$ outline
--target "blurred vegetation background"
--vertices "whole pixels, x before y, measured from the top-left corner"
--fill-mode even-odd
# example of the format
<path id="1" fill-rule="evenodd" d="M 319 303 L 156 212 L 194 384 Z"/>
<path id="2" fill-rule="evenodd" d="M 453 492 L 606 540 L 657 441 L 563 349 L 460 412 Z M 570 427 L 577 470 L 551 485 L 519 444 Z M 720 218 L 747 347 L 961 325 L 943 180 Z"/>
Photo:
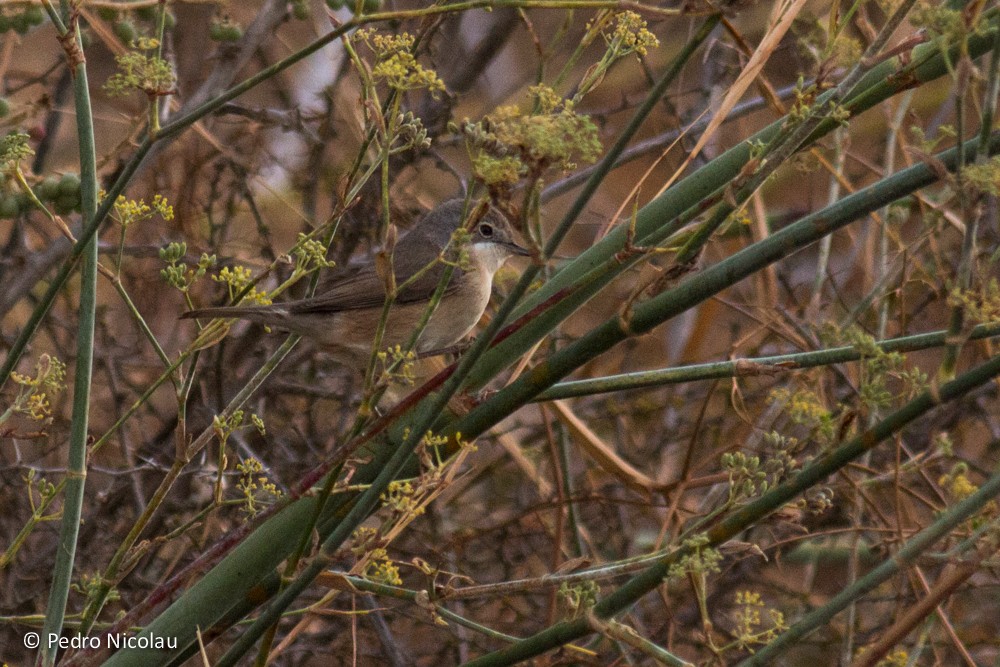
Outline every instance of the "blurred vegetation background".
<path id="1" fill-rule="evenodd" d="M 24 645 L 29 631 L 98 637 L 107 630 L 182 638 L 177 650 L 119 652 L 110 664 L 393 664 L 589 664 L 998 665 L 996 468 L 1000 438 L 996 355 L 999 150 L 995 119 L 1000 11 L 994 2 L 911 0 L 656 3 L 581 1 L 439 2 L 29 2 L 0 0 L 0 169 L 0 346 L 5 354 L 0 438 L 0 661 L 101 665 L 109 650 L 36 652 Z M 467 352 L 418 361 L 388 354 L 365 380 L 311 345 L 253 325 L 180 321 L 183 311 L 240 299 L 302 297 L 329 268 L 366 256 L 437 203 L 464 195 L 491 199 L 508 213 L 535 254 L 502 270 L 477 343 Z M 501 324 L 518 324 L 492 353 L 484 348 Z M 455 361 L 452 381 L 421 384 Z"/>

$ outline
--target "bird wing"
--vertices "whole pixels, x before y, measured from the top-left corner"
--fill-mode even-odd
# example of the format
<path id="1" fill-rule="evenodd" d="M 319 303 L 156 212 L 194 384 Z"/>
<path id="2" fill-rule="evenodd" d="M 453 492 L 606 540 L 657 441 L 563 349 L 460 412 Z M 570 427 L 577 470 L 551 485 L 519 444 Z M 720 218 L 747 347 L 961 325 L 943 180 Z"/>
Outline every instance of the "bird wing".
<path id="1" fill-rule="evenodd" d="M 369 262 L 335 276 L 320 284 L 317 296 L 283 305 L 293 314 L 319 314 L 382 307 L 386 297 L 383 278 L 379 276 L 373 262 Z M 431 298 L 438 286 L 447 267 L 441 262 L 437 262 L 411 283 L 400 289 L 394 303 L 403 304 L 425 301 Z M 432 253 L 421 253 L 417 245 L 431 244 L 426 239 L 416 238 L 405 244 L 406 236 L 393 253 L 393 262 L 397 285 L 403 285 L 407 276 L 413 275 L 425 267 L 424 263 L 417 267 L 409 258 L 415 256 L 435 256 L 437 251 L 432 249 Z M 454 292 L 458 287 L 462 271 L 455 267 L 444 295 Z"/>

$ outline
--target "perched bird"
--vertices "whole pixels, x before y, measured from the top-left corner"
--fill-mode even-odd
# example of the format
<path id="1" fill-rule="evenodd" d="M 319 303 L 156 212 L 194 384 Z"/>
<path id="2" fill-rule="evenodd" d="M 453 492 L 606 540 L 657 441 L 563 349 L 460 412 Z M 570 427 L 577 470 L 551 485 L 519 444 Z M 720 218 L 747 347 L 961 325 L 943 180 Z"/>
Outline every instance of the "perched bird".
<path id="1" fill-rule="evenodd" d="M 185 313 L 182 318 L 237 318 L 301 334 L 342 359 L 360 365 L 366 361 L 371 350 L 386 298 L 386 272 L 373 259 L 334 275 L 322 284 L 314 297 L 265 306 L 203 308 Z M 416 352 L 430 352 L 450 347 L 470 332 L 480 319 L 489 301 L 493 277 L 506 260 L 515 255 L 527 256 L 530 252 L 516 243 L 507 219 L 491 206 L 469 231 L 470 241 L 461 249 L 466 257 L 453 271 L 438 305 L 415 345 Z M 457 257 L 457 252 L 442 255 L 456 230 L 466 222 L 466 203 L 458 198 L 444 203 L 425 215 L 392 249 L 392 266 L 398 293 L 389 311 L 380 349 L 407 343 L 420 322 L 448 266 L 441 257 Z"/>

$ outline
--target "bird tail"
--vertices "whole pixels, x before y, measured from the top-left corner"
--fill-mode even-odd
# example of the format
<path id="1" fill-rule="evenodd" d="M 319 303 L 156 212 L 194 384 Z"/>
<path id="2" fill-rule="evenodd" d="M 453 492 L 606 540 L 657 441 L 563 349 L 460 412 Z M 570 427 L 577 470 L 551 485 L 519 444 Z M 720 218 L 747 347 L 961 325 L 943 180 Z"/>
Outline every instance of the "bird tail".
<path id="1" fill-rule="evenodd" d="M 180 319 L 187 319 L 228 318 L 245 319 L 253 322 L 265 324 L 275 324 L 281 321 L 287 313 L 283 307 L 271 306 L 252 306 L 248 307 L 214 307 L 198 309 L 186 312 L 180 315 Z"/>

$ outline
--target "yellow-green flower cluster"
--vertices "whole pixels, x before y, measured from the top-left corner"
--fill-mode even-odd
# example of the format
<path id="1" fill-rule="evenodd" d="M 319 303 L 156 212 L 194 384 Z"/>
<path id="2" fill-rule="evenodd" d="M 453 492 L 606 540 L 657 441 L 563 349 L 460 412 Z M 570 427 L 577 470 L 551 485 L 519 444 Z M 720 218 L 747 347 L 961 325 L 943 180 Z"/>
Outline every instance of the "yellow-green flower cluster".
<path id="1" fill-rule="evenodd" d="M 81 573 L 79 582 L 75 582 L 71 584 L 71 588 L 75 591 L 88 598 L 96 594 L 97 591 L 103 589 L 108 582 L 104 578 L 99 572 Z M 113 586 L 108 593 L 108 601 L 115 601 L 120 599 L 120 594 Z"/>
<path id="2" fill-rule="evenodd" d="M 295 272 L 303 274 L 319 268 L 332 268 L 336 263 L 326 258 L 326 248 L 323 243 L 304 234 L 300 233 L 295 246 L 290 252 L 295 262 Z"/>
<path id="3" fill-rule="evenodd" d="M 174 217 L 174 210 L 163 195 L 156 194 L 153 199 L 151 204 L 147 204 L 144 199 L 134 200 L 129 200 L 120 194 L 114 203 L 115 218 L 122 226 L 127 227 L 132 224 L 150 219 L 158 213 L 164 221 L 171 221 Z"/>
<path id="4" fill-rule="evenodd" d="M 241 474 L 237 487 L 242 496 L 242 508 L 251 517 L 256 515 L 260 510 L 262 506 L 266 506 L 282 496 L 282 493 L 273 482 L 269 481 L 266 476 L 262 475 L 263 466 L 257 458 L 250 457 L 237 464 L 237 469 Z"/>
<path id="5" fill-rule="evenodd" d="M 971 165 L 962 169 L 961 173 L 964 180 L 973 187 L 981 192 L 995 196 L 1000 196 L 1000 156 L 996 156 L 991 159 L 981 164 Z"/>
<path id="6" fill-rule="evenodd" d="M 961 502 L 978 491 L 980 487 L 969 477 L 969 465 L 963 461 L 955 464 L 950 471 L 939 478 L 938 483 L 955 503 Z M 990 500 L 979 513 L 969 519 L 968 526 L 975 529 L 987 523 L 995 524 L 1000 508 L 996 501 Z"/>
<path id="7" fill-rule="evenodd" d="M 230 300 L 235 300 L 238 294 L 244 294 L 241 301 L 261 305 L 271 305 L 271 300 L 265 292 L 260 292 L 252 284 L 253 278 L 252 271 L 246 267 L 236 265 L 232 267 L 225 267 L 212 279 L 228 286 Z"/>
<path id="8" fill-rule="evenodd" d="M 215 255 L 202 254 L 196 267 L 189 267 L 183 260 L 188 249 L 185 242 L 173 242 L 159 250 L 159 258 L 167 263 L 167 267 L 161 270 L 161 277 L 170 285 L 186 294 L 190 289 L 217 261 Z"/>
<path id="9" fill-rule="evenodd" d="M 444 447 L 449 443 L 449 437 L 442 435 L 434 435 L 431 431 L 427 431 L 419 446 L 426 449 L 431 450 Z M 459 446 L 463 448 L 468 446 L 472 446 L 470 442 L 462 441 L 460 432 L 456 432 L 454 436 L 455 441 L 459 443 Z"/>
<path id="10" fill-rule="evenodd" d="M 20 160 L 31 156 L 34 152 L 28 144 L 30 136 L 26 133 L 15 131 L 0 137 L 0 169 L 5 170 L 10 170 L 16 168 Z"/>
<path id="11" fill-rule="evenodd" d="M 805 121 L 813 115 L 814 107 L 820 88 L 814 83 L 806 83 L 801 75 L 794 91 L 795 99 L 789 111 L 786 124 L 791 125 Z M 849 108 L 832 100 L 824 107 L 817 107 L 817 111 L 824 114 L 827 118 L 845 126 L 851 117 L 851 113 Z"/>
<path id="12" fill-rule="evenodd" d="M 800 76 L 796 86 L 793 91 L 795 99 L 789 110 L 788 117 L 790 123 L 800 122 L 808 118 L 811 112 L 812 105 L 815 101 L 819 90 L 818 86 L 814 83 L 806 83 L 804 77 Z"/>
<path id="13" fill-rule="evenodd" d="M 979 487 L 972 482 L 968 476 L 968 465 L 963 462 L 959 462 L 946 474 L 941 476 L 938 481 L 938 484 L 945 489 L 949 496 L 956 501 L 961 501 L 968 497 L 977 491 Z"/>
<path id="14" fill-rule="evenodd" d="M 735 598 L 738 608 L 735 613 L 736 625 L 732 632 L 740 649 L 746 649 L 756 645 L 767 644 L 776 638 L 778 632 L 788 628 L 787 624 L 782 613 L 775 609 L 767 609 L 759 593 L 748 591 L 737 591 Z M 762 611 L 768 612 L 770 622 L 769 627 L 763 627 L 763 620 Z"/>
<path id="15" fill-rule="evenodd" d="M 216 415 L 213 417 L 212 428 L 219 440 L 223 442 L 227 441 L 230 435 L 243 424 L 244 414 L 244 410 L 236 410 L 230 416 Z"/>
<path id="16" fill-rule="evenodd" d="M 607 43 L 607 48 L 599 60 L 589 67 L 584 76 L 577 86 L 572 101 L 577 103 L 600 84 L 613 64 L 624 57 L 634 54 L 640 57 L 647 55 L 649 49 L 659 47 L 659 41 L 646 27 L 646 22 L 635 12 L 627 11 L 614 14 L 602 10 L 593 21 L 589 22 L 581 46 L 588 44 L 599 33 Z M 613 18 L 615 22 L 614 28 L 609 26 Z"/>
<path id="17" fill-rule="evenodd" d="M 441 253 L 439 260 L 443 263 L 451 265 L 466 271 L 471 269 L 470 263 L 471 259 L 468 252 L 468 248 L 472 237 L 470 231 L 461 227 L 452 232 L 446 251 Z"/>
<path id="18" fill-rule="evenodd" d="M 104 85 L 105 90 L 112 96 L 123 96 L 134 90 L 141 91 L 151 98 L 173 93 L 176 77 L 169 63 L 156 55 L 146 55 L 140 50 L 151 50 L 157 48 L 158 44 L 156 40 L 145 38 L 132 43 L 140 51 L 130 51 L 115 57 L 119 71 L 112 75 Z"/>
<path id="19" fill-rule="evenodd" d="M 560 585 L 559 594 L 568 608 L 570 618 L 577 618 L 593 608 L 597 601 L 600 591 L 597 582 L 591 580 L 587 580 L 571 586 L 565 582 Z"/>
<path id="20" fill-rule="evenodd" d="M 411 350 L 404 353 L 400 345 L 396 345 L 378 353 L 377 358 L 382 369 L 380 381 L 390 384 L 399 384 L 407 386 L 413 385 L 415 380 L 414 364 L 416 360 L 416 354 Z"/>
<path id="21" fill-rule="evenodd" d="M 515 106 L 501 106 L 478 123 L 465 122 L 462 128 L 467 139 L 476 175 L 488 185 L 512 185 L 525 176 L 540 177 L 547 168 L 554 167 L 569 170 L 575 167 L 577 160 L 592 162 L 600 155 L 601 148 L 595 124 L 587 117 L 576 112 L 572 101 L 561 99 L 550 87 L 539 85 L 530 89 L 536 100 L 537 113 L 524 114 Z"/>
<path id="22" fill-rule="evenodd" d="M 251 415 L 251 421 L 254 426 L 262 437 L 266 435 L 266 429 L 265 424 L 262 418 L 253 412 Z"/>
<path id="23" fill-rule="evenodd" d="M 51 416 L 51 405 L 47 395 L 40 393 L 28 395 L 24 410 L 23 411 L 36 421 L 43 421 L 47 419 Z"/>
<path id="24" fill-rule="evenodd" d="M 793 393 L 784 387 L 771 392 L 770 401 L 785 404 L 785 409 L 790 419 L 794 422 L 810 429 L 825 442 L 829 442 L 834 437 L 835 421 L 832 412 L 825 407 L 817 395 L 809 390 L 800 390 Z"/>
<path id="25" fill-rule="evenodd" d="M 368 45 L 376 55 L 377 61 L 371 72 L 373 80 L 386 82 L 390 88 L 401 90 L 426 89 L 433 93 L 444 91 L 446 86 L 434 70 L 422 66 L 412 53 L 415 42 L 414 37 L 405 32 L 398 34 L 383 34 L 370 30 L 359 30 L 355 37 Z"/>
<path id="26" fill-rule="evenodd" d="M 43 508 L 47 506 L 50 499 L 54 498 L 57 493 L 57 487 L 52 483 L 43 477 L 37 477 L 36 471 L 32 468 L 27 471 L 26 475 L 22 478 L 26 485 L 28 499 L 34 516 L 38 518 L 43 518 L 42 512 Z M 49 520 L 57 518 L 61 513 L 57 513 L 44 518 L 43 520 Z"/>
<path id="27" fill-rule="evenodd" d="M 988 26 L 988 22 L 982 19 L 983 12 L 970 12 L 954 8 L 948 3 L 942 3 L 931 0 L 921 0 L 908 14 L 909 22 L 916 27 L 925 29 L 933 36 L 940 36 L 945 38 L 949 41 L 957 40 L 971 33 L 982 34 Z M 976 21 L 969 26 L 969 19 L 976 17 Z"/>
<path id="28" fill-rule="evenodd" d="M 759 457 L 755 456 L 748 456 L 741 452 L 727 452 L 722 455 L 721 462 L 729 477 L 729 502 L 736 503 L 756 496 L 767 491 L 768 487 L 767 473 L 762 469 Z"/>
<path id="29" fill-rule="evenodd" d="M 379 498 L 384 506 L 399 514 L 416 516 L 424 513 L 424 511 L 415 498 L 415 492 L 412 484 L 408 481 L 394 481 L 389 484 L 386 490 Z"/>
<path id="30" fill-rule="evenodd" d="M 15 413 L 25 415 L 36 421 L 43 422 L 51 419 L 51 398 L 59 394 L 65 387 L 66 365 L 58 359 L 47 354 L 42 354 L 36 364 L 34 377 L 15 372 L 11 372 L 11 378 L 19 387 L 19 392 L 12 405 L 0 417 L 0 424 Z"/>
<path id="31" fill-rule="evenodd" d="M 949 294 L 948 303 L 951 307 L 959 306 L 964 310 L 966 315 L 970 320 L 981 323 L 1000 321 L 1000 283 L 994 278 L 977 290 L 954 290 Z"/>
<path id="32" fill-rule="evenodd" d="M 701 575 L 720 571 L 719 564 L 722 560 L 722 555 L 717 549 L 709 546 L 709 538 L 704 534 L 699 534 L 685 540 L 681 548 L 687 552 L 668 568 L 668 578 L 675 579 L 685 576 L 690 573 Z"/>
<path id="33" fill-rule="evenodd" d="M 901 398 L 908 399 L 925 390 L 928 384 L 926 374 L 918 368 L 906 369 L 906 356 L 897 352 L 888 352 L 878 345 L 874 337 L 857 327 L 852 327 L 845 330 L 829 329 L 824 334 L 824 338 L 835 344 L 848 343 L 864 357 L 860 366 L 859 391 L 862 406 L 870 410 L 877 410 L 890 407 L 894 400 Z M 896 379 L 901 385 L 901 391 L 890 391 L 889 379 Z"/>
<path id="34" fill-rule="evenodd" d="M 352 542 L 351 551 L 357 558 L 361 558 L 370 551 L 375 548 L 376 542 L 379 536 L 379 531 L 373 527 L 361 526 L 356 529 L 352 536 Z"/>
<path id="35" fill-rule="evenodd" d="M 609 48 L 617 59 L 632 53 L 636 53 L 641 56 L 647 55 L 648 49 L 659 47 L 659 41 L 655 35 L 647 29 L 647 22 L 636 13 L 631 11 L 618 13 L 615 27 L 611 33 L 605 35 Z"/>
<path id="36" fill-rule="evenodd" d="M 245 412 L 242 410 L 236 410 L 228 416 L 220 415 L 213 416 L 212 428 L 216 436 L 220 441 L 224 447 L 230 436 L 238 429 L 247 425 L 245 422 Z M 250 416 L 251 423 L 258 431 L 262 436 L 266 434 L 263 420 L 256 413 L 251 413 Z M 247 459 L 248 465 L 252 464 L 252 459 Z"/>
<path id="37" fill-rule="evenodd" d="M 389 559 L 385 549 L 376 549 L 371 553 L 369 562 L 366 565 L 363 574 L 364 578 L 377 583 L 399 586 L 403 583 L 400 574 L 398 567 Z"/>
<path id="38" fill-rule="evenodd" d="M 905 667 L 911 664 L 911 661 L 908 652 L 902 649 L 897 649 L 892 651 L 876 663 L 876 667 Z M 863 654 L 863 651 L 859 651 L 859 656 Z"/>
<path id="39" fill-rule="evenodd" d="M 406 52 L 394 53 L 386 59 L 380 62 L 373 68 L 372 75 L 375 80 L 384 80 L 390 87 L 402 90 L 420 89 L 425 88 L 433 92 L 445 91 L 445 87 L 443 82 L 433 70 L 424 67 L 418 63 L 412 54 Z"/>

